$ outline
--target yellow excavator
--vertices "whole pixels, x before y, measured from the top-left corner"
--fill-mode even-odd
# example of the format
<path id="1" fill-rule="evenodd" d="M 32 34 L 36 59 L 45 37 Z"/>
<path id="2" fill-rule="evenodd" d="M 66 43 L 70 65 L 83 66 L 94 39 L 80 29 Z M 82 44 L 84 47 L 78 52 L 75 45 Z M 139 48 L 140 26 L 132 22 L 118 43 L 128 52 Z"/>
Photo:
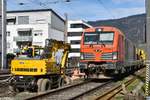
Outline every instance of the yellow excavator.
<path id="1" fill-rule="evenodd" d="M 58 87 L 63 85 L 66 77 L 65 72 L 67 62 L 68 54 L 70 48 L 69 44 L 64 43 L 63 41 L 59 41 L 50 39 L 47 39 L 45 42 L 45 46 L 44 48 L 37 46 L 27 46 L 21 50 L 21 51 L 13 61 L 12 59 L 11 66 L 11 73 L 13 76 L 13 78 L 10 83 L 10 89 L 14 91 L 21 91 L 26 90 L 39 92 L 43 92 L 48 90 L 52 88 L 53 87 Z"/>

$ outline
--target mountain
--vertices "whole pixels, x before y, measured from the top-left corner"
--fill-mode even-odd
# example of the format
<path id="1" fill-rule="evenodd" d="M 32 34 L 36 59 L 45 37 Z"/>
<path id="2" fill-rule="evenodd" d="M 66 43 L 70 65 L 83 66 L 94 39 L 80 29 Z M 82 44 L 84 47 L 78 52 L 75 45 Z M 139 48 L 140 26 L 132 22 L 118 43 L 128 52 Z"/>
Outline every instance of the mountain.
<path id="1" fill-rule="evenodd" d="M 88 22 L 90 25 L 95 26 L 103 26 L 107 25 L 116 27 L 120 29 L 125 35 L 125 36 L 131 40 L 135 43 L 144 43 L 145 41 L 145 34 L 146 18 L 146 14 L 138 14 L 140 15 L 135 15 L 122 18 L 118 19 L 105 20 L 89 21 Z"/>

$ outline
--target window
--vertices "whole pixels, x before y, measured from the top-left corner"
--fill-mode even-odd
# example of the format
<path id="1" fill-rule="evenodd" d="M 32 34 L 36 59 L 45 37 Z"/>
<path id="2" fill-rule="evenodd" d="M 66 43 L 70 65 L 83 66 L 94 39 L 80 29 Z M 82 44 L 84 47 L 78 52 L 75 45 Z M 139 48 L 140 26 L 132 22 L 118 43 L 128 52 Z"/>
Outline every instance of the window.
<path id="1" fill-rule="evenodd" d="M 89 27 L 83 24 L 70 24 L 70 28 L 84 28 L 84 29 Z"/>
<path id="2" fill-rule="evenodd" d="M 112 44 L 114 36 L 114 33 L 112 32 L 103 32 L 105 33 L 101 33 L 99 37 L 99 43 L 106 43 L 104 44 L 108 43 Z"/>
<path id="3" fill-rule="evenodd" d="M 12 25 L 16 24 L 16 17 L 14 16 L 8 16 L 7 19 L 7 25 Z"/>
<path id="4" fill-rule="evenodd" d="M 81 36 L 82 34 L 82 32 L 68 32 L 67 35 L 70 36 Z"/>
<path id="5" fill-rule="evenodd" d="M 18 16 L 18 24 L 29 24 L 29 16 Z"/>
<path id="6" fill-rule="evenodd" d="M 10 36 L 10 31 L 8 31 L 6 32 L 7 36 Z"/>
<path id="7" fill-rule="evenodd" d="M 32 31 L 31 30 L 29 31 L 18 31 L 18 35 L 21 36 L 32 36 Z"/>
<path id="8" fill-rule="evenodd" d="M 10 44 L 11 43 L 7 42 L 7 48 L 10 48 Z"/>
<path id="9" fill-rule="evenodd" d="M 46 22 L 46 20 L 44 19 L 40 19 L 35 21 L 38 22 L 36 23 L 42 24 Z"/>
<path id="10" fill-rule="evenodd" d="M 80 52 L 80 49 L 72 49 L 71 48 L 70 53 L 73 53 Z"/>
<path id="11" fill-rule="evenodd" d="M 98 40 L 98 34 L 96 33 L 85 33 L 84 38 L 84 43 L 87 44 L 97 44 Z"/>
<path id="12" fill-rule="evenodd" d="M 82 24 L 71 24 L 70 27 L 73 28 L 82 28 Z"/>
<path id="13" fill-rule="evenodd" d="M 112 44 L 113 43 L 114 33 L 112 32 L 91 32 L 89 33 L 85 33 L 84 36 L 84 43 L 87 44 Z"/>
<path id="14" fill-rule="evenodd" d="M 36 36 L 42 36 L 43 35 L 42 31 L 43 32 L 42 30 L 34 30 L 33 32 L 35 37 Z"/>
<path id="15" fill-rule="evenodd" d="M 87 29 L 85 28 L 89 28 L 89 27 L 83 24 L 82 27 L 82 28 Z"/>
<path id="16" fill-rule="evenodd" d="M 73 40 L 72 39 L 71 44 L 80 44 L 81 41 L 79 40 Z"/>
<path id="17" fill-rule="evenodd" d="M 36 34 L 35 32 L 34 36 L 38 36 L 37 32 Z"/>

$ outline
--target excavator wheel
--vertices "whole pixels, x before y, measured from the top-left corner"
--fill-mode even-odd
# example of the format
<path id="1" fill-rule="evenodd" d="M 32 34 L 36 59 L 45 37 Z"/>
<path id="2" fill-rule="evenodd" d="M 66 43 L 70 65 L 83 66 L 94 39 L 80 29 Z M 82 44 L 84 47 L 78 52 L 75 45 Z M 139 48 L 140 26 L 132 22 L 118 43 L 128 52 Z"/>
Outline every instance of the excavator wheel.
<path id="1" fill-rule="evenodd" d="M 43 79 L 42 83 L 41 84 L 41 92 L 47 91 L 47 90 L 51 89 L 51 85 L 52 85 L 50 80 L 48 79 Z"/>
<path id="2" fill-rule="evenodd" d="M 37 83 L 38 89 L 37 87 L 37 92 L 41 92 L 41 86 L 43 79 L 41 77 L 40 79 L 38 79 Z"/>

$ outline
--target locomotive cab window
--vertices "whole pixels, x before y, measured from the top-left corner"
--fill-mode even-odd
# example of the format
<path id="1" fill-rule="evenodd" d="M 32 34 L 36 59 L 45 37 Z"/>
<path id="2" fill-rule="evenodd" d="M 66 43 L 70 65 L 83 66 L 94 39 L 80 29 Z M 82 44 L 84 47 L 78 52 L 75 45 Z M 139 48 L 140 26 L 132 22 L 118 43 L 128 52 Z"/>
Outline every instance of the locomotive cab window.
<path id="1" fill-rule="evenodd" d="M 112 44 L 113 42 L 114 37 L 114 33 L 112 32 L 91 32 L 89 33 L 85 33 L 84 36 L 84 44 Z"/>
<path id="2" fill-rule="evenodd" d="M 100 33 L 99 38 L 99 44 L 102 44 L 100 43 L 105 44 L 112 44 L 113 43 L 114 33 L 112 32 L 103 32 L 105 33 Z"/>
<path id="3" fill-rule="evenodd" d="M 98 33 L 85 33 L 84 42 L 86 44 L 97 44 L 98 43 L 97 39 L 98 41 Z"/>

